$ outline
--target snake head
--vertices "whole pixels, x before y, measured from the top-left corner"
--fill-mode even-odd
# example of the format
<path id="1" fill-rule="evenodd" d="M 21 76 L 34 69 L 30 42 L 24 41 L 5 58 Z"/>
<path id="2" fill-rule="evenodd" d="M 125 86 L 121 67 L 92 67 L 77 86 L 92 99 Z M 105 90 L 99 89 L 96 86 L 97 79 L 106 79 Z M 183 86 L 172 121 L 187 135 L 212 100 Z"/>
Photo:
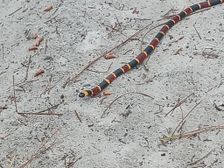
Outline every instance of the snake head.
<path id="1" fill-rule="evenodd" d="M 79 97 L 84 98 L 82 97 L 91 96 L 92 95 L 92 91 L 90 90 L 83 90 L 79 93 Z"/>

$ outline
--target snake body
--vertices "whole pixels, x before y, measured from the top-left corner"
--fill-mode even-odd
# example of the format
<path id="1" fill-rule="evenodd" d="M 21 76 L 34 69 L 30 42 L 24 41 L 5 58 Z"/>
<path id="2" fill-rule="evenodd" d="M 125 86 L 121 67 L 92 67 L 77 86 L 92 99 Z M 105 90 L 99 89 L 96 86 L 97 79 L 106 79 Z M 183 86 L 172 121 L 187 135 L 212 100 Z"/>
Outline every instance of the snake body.
<path id="1" fill-rule="evenodd" d="M 134 59 L 120 68 L 116 70 L 107 76 L 101 83 L 97 85 L 93 88 L 89 90 L 82 90 L 79 95 L 79 97 L 94 96 L 98 94 L 103 90 L 110 84 L 118 77 L 134 68 L 139 65 L 143 63 L 153 52 L 165 35 L 168 31 L 170 29 L 176 24 L 187 16 L 188 16 L 197 11 L 200 10 L 212 7 L 213 6 L 224 3 L 224 0 L 208 0 L 208 1 L 195 4 L 185 9 L 178 14 L 173 16 L 168 22 L 166 22 L 159 32 L 147 47 Z"/>

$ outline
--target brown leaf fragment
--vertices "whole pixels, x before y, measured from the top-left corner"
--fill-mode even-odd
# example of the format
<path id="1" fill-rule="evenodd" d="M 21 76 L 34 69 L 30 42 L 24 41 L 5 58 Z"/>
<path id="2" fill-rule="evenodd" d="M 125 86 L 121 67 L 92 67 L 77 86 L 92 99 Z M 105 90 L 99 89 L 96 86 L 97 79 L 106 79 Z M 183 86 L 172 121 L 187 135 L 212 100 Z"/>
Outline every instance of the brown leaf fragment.
<path id="1" fill-rule="evenodd" d="M 30 51 L 34 51 L 38 49 L 37 46 L 33 46 L 28 49 Z"/>
<path id="2" fill-rule="evenodd" d="M 38 69 L 35 74 L 34 77 L 36 77 L 44 73 L 45 71 L 42 69 Z"/>
<path id="3" fill-rule="evenodd" d="M 108 96 L 112 94 L 110 91 L 104 91 L 103 94 L 104 96 Z"/>
<path id="4" fill-rule="evenodd" d="M 115 53 L 110 52 L 108 53 L 103 57 L 106 59 L 113 59 L 117 57 L 113 54 Z"/>
<path id="5" fill-rule="evenodd" d="M 48 12 L 53 9 L 53 5 L 49 5 L 42 11 L 47 12 Z"/>
<path id="6" fill-rule="evenodd" d="M 35 41 L 35 46 L 38 47 L 40 45 L 44 38 L 39 36 L 38 35 Z"/>

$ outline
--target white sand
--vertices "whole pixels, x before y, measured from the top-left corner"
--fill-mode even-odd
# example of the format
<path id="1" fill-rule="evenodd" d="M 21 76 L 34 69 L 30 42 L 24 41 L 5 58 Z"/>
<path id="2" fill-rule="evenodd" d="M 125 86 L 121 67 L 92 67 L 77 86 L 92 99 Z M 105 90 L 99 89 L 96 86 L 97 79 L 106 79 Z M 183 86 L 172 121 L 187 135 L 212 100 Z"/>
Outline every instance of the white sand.
<path id="1" fill-rule="evenodd" d="M 147 29 L 124 46 L 113 51 L 117 58 L 110 60 L 100 59 L 88 69 L 100 72 L 83 71 L 77 82 L 71 83 L 64 88 L 62 87 L 68 77 L 74 76 L 91 61 L 120 43 L 147 24 L 154 22 L 152 27 L 167 20 L 156 21 L 162 18 L 171 9 L 175 9 L 168 14 L 175 14 L 190 5 L 201 1 L 195 0 L 119 0 L 106 1 L 102 0 L 87 0 L 83 1 L 61 0 L 53 1 L 54 10 L 46 13 L 42 11 L 52 1 L 26 0 L 11 1 L 1 0 L 0 5 L 0 99 L 0 107 L 8 106 L 0 112 L 0 167 L 20 167 L 30 159 L 26 167 L 39 168 L 67 167 L 90 168 L 158 168 L 209 167 L 220 168 L 224 167 L 223 131 L 208 131 L 190 139 L 183 139 L 170 142 L 165 146 L 161 144 L 160 138 L 171 135 L 178 124 L 182 119 L 182 111 L 186 115 L 197 103 L 202 101 L 190 114 L 182 128 L 182 134 L 203 127 L 223 125 L 224 112 L 216 109 L 214 103 L 221 108 L 224 101 L 223 68 L 224 58 L 223 50 L 224 34 L 224 6 L 219 5 L 207 11 L 201 12 L 191 16 L 176 25 L 167 35 L 147 63 L 148 71 L 141 66 L 118 79 L 105 90 L 112 92 L 110 96 L 101 96 L 94 98 L 80 99 L 77 92 L 83 87 L 89 88 L 100 82 L 109 73 L 135 57 L 140 51 L 141 40 Z M 28 115 L 24 116 L 17 114 L 13 96 L 13 74 L 15 78 L 15 86 L 17 106 L 20 113 L 37 112 L 61 103 L 53 112 L 63 114 L 59 117 L 52 115 L 48 116 Z M 36 52 L 29 52 L 28 48 L 34 43 L 35 39 L 30 39 L 33 33 L 37 33 L 45 38 Z M 101 119 L 102 113 L 113 100 L 120 95 L 129 92 L 141 92 L 151 96 L 155 99 L 135 94 L 129 94 L 120 98 L 106 111 L 107 115 Z M 44 152 L 38 152 L 39 148 L 52 134 L 56 129 L 60 129 L 44 147 L 47 147 L 56 140 L 54 145 Z M 22 65 L 27 65 L 29 56 L 32 56 L 27 80 L 39 79 L 22 85 L 16 85 L 25 78 L 27 68 Z M 173 108 L 179 99 L 183 99 L 193 93 L 173 114 L 164 117 L 167 112 Z M 146 35 L 144 42 L 145 47 L 160 29 L 158 28 Z M 33 76 L 39 68 L 44 69 L 45 73 L 37 77 Z M 117 24 L 116 31 L 112 31 L 110 27 Z M 75 111 L 79 114 L 82 124 L 77 118 Z M 133 13 L 135 7 L 139 14 Z M 110 70 L 105 73 L 112 62 Z M 52 87 L 49 92 L 43 92 Z M 179 53 L 175 54 L 180 49 Z"/>

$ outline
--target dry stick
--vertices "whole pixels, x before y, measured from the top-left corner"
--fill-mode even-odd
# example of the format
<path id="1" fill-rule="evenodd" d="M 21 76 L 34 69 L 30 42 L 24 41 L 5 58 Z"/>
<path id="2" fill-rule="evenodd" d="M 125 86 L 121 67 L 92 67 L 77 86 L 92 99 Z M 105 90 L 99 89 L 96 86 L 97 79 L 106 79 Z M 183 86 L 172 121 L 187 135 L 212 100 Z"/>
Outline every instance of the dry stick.
<path id="1" fill-rule="evenodd" d="M 124 94 L 123 94 L 119 96 L 108 105 L 107 108 L 106 108 L 101 116 L 101 118 L 104 118 L 107 110 L 119 99 L 124 96 L 130 94 L 137 94 L 142 95 L 148 97 L 152 99 L 154 99 L 154 98 L 147 94 L 139 92 L 129 92 Z M 108 116 L 108 113 L 107 114 Z"/>
<path id="2" fill-rule="evenodd" d="M 55 142 L 56 138 L 46 149 L 45 147 L 48 142 L 52 139 L 52 137 L 56 135 L 57 132 L 58 134 L 59 129 L 57 129 L 52 135 L 52 136 L 47 139 L 39 148 L 33 155 L 31 155 L 30 159 L 29 159 L 24 163 L 20 166 L 18 167 L 20 168 L 24 168 L 29 164 L 35 159 L 37 158 L 39 153 L 42 153 L 46 151 L 54 145 L 55 145 Z"/>
<path id="3" fill-rule="evenodd" d="M 13 12 L 8 15 L 9 16 L 11 16 L 23 8 L 21 7 L 19 8 Z"/>
<path id="4" fill-rule="evenodd" d="M 212 126 L 198 129 L 185 133 L 181 135 L 178 136 L 181 138 L 188 138 L 204 132 L 211 131 L 219 130 L 224 129 L 224 125 L 219 125 L 217 126 Z"/>
<path id="5" fill-rule="evenodd" d="M 39 79 L 32 79 L 34 80 L 24 81 L 16 84 L 15 86 L 19 86 L 20 87 L 25 85 L 29 83 L 36 82 L 34 81 L 39 81 Z"/>
<path id="6" fill-rule="evenodd" d="M 205 132 L 219 130 L 224 129 L 224 125 L 220 125 L 216 126 L 212 126 L 198 129 L 185 133 L 176 135 L 174 135 L 170 136 L 172 137 L 166 137 L 159 139 L 164 143 L 166 143 L 167 142 L 176 140 L 181 139 L 195 137 L 197 135 Z"/>
<path id="7" fill-rule="evenodd" d="M 52 106 L 44 110 L 38 112 L 41 112 L 39 113 L 49 111 L 52 109 L 54 109 L 58 108 L 58 106 L 62 103 L 58 103 L 58 104 Z"/>
<path id="8" fill-rule="evenodd" d="M 177 108 L 181 106 L 188 98 L 194 94 L 195 93 L 192 93 L 186 97 L 182 100 L 177 102 L 177 103 L 169 112 L 165 114 L 165 117 L 171 113 Z"/>
<path id="9" fill-rule="evenodd" d="M 57 116 L 61 116 L 64 114 L 59 113 L 49 112 L 47 113 L 35 112 L 32 113 L 32 112 L 28 113 L 19 113 L 17 114 L 24 115 L 38 115 L 45 116 L 43 115 L 48 116 L 53 116 L 53 115 Z"/>
<path id="10" fill-rule="evenodd" d="M 198 163 L 209 156 L 214 150 L 213 148 L 212 150 L 201 158 L 195 161 L 188 164 L 186 165 L 188 166 L 192 166 Z"/>
<path id="11" fill-rule="evenodd" d="M 78 119 L 80 122 L 81 124 L 82 122 L 82 121 L 77 111 L 75 109 L 75 114 Z"/>
<path id="12" fill-rule="evenodd" d="M 182 133 L 182 130 L 183 126 L 186 122 L 186 119 L 184 122 L 184 115 L 181 105 L 180 107 L 182 120 L 183 121 L 181 125 L 177 131 L 179 134 L 179 132 Z"/>
<path id="13" fill-rule="evenodd" d="M 46 55 L 47 51 L 48 45 L 48 40 L 46 38 L 45 43 L 45 47 L 44 52 Z"/>
<path id="14" fill-rule="evenodd" d="M 216 159 L 216 160 L 212 162 L 209 166 L 206 167 L 210 168 L 213 168 L 214 164 L 218 162 L 218 159 Z"/>
<path id="15" fill-rule="evenodd" d="M 26 71 L 26 75 L 24 80 L 25 82 L 28 78 L 29 70 L 31 62 L 31 54 L 28 61 L 28 63 Z"/>
<path id="16" fill-rule="evenodd" d="M 75 160 L 71 166 L 72 166 L 78 161 L 82 159 L 82 156 L 81 156 Z"/>
<path id="17" fill-rule="evenodd" d="M 18 112 L 18 110 L 16 96 L 15 85 L 15 81 L 14 76 L 13 74 L 13 99 L 15 104 L 16 112 L 17 114 Z"/>
<path id="18" fill-rule="evenodd" d="M 63 88 L 64 88 L 71 82 L 76 80 L 82 73 L 96 62 L 107 54 L 118 48 L 122 46 L 132 39 L 132 38 L 136 36 L 148 27 L 154 23 L 152 22 L 141 29 L 139 30 L 135 33 L 129 37 L 124 41 L 114 47 L 108 51 L 98 57 L 85 66 L 80 72 L 73 77 L 71 78 L 72 77 L 67 78 L 67 79 L 64 85 L 63 84 Z"/>
<path id="19" fill-rule="evenodd" d="M 175 129 L 172 134 L 172 137 L 174 135 L 176 131 L 179 127 L 180 126 L 184 123 L 185 120 L 191 113 L 201 102 L 201 101 L 195 105 L 182 119 L 180 123 L 179 121 L 179 123 Z"/>
<path id="20" fill-rule="evenodd" d="M 88 69 L 87 70 L 91 72 L 100 73 L 107 73 L 110 69 L 113 63 L 113 61 L 109 66 L 107 70 L 105 71 L 100 71 Z"/>
<path id="21" fill-rule="evenodd" d="M 43 110 L 37 112 L 31 113 L 19 113 L 17 114 L 21 114 L 25 115 L 23 114 L 27 115 L 25 114 L 29 115 L 33 115 L 31 114 L 36 115 L 64 115 L 59 113 L 54 113 L 50 112 L 50 110 L 55 109 L 62 103 L 58 103 L 60 104 L 53 105 L 53 106 Z M 48 113 L 42 113 L 45 112 L 48 111 Z"/>
<path id="22" fill-rule="evenodd" d="M 42 94 L 46 94 L 48 89 L 52 87 L 51 85 L 52 79 L 53 78 L 52 73 L 48 81 L 47 85 L 45 89 L 40 95 L 41 97 Z M 49 90 L 48 95 L 50 91 L 51 90 Z"/>
<path id="23" fill-rule="evenodd" d="M 48 91 L 48 95 L 52 89 L 57 86 L 57 84 L 65 77 L 63 76 L 56 82 L 54 82 L 56 83 L 52 86 L 45 89 L 41 94 L 42 96 L 42 94 L 46 94 Z"/>
<path id="24" fill-rule="evenodd" d="M 193 26 L 199 38 L 202 39 L 198 31 L 195 26 L 195 24 L 193 24 Z"/>

